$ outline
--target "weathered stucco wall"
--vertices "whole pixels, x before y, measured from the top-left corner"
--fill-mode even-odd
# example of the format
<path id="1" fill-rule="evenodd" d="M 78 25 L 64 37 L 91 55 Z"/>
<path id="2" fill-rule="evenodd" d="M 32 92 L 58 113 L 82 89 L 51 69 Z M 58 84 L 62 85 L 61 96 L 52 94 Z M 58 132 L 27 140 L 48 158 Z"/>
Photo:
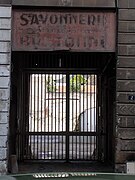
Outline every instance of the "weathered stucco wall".
<path id="1" fill-rule="evenodd" d="M 118 0 L 118 51 L 117 74 L 117 117 L 116 122 L 117 126 L 116 133 L 116 157 L 115 161 L 116 165 L 116 167 L 115 165 L 116 171 L 123 172 L 121 171 L 126 172 L 126 162 L 129 161 L 135 161 L 135 0 Z"/>
<path id="2" fill-rule="evenodd" d="M 7 165 L 8 149 L 8 132 L 9 114 L 9 109 L 10 89 L 10 68 L 11 42 L 11 7 L 7 6 L 1 6 L 0 4 L 0 174 L 5 173 L 6 173 L 7 169 Z"/>
<path id="3" fill-rule="evenodd" d="M 36 6 L 54 6 L 59 7 L 57 6 L 76 7 L 104 7 L 106 8 L 111 7 L 115 7 L 115 0 L 99 0 L 101 1 L 97 0 L 12 0 L 12 4 L 15 5 L 19 5 Z"/>

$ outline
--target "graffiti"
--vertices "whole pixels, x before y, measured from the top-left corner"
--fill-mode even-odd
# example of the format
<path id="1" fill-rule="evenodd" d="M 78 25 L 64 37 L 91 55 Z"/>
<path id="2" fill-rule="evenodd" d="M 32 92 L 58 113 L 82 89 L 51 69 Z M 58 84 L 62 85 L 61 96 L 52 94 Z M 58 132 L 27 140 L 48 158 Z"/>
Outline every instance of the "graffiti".
<path id="1" fill-rule="evenodd" d="M 14 11 L 14 21 L 13 44 L 13 49 L 16 50 L 58 50 L 67 49 L 71 50 L 92 51 L 115 51 L 115 28 L 114 30 L 115 22 L 115 17 L 113 13 L 82 13 L 60 12 L 56 13 L 52 12 L 35 12 L 30 11 L 22 12 Z"/>

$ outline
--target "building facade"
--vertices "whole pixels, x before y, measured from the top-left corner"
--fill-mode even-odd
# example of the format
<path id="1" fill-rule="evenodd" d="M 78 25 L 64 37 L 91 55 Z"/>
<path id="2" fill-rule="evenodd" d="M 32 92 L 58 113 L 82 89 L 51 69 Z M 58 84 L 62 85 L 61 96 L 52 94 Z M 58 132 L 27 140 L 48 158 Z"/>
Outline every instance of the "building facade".
<path id="1" fill-rule="evenodd" d="M 105 36 L 102 42 L 106 42 L 111 49 L 103 50 L 102 48 L 103 57 L 93 54 L 92 57 L 97 65 L 89 64 L 93 67 L 92 72 L 93 74 L 95 67 L 102 68 L 101 76 L 105 71 L 107 79 L 103 76 L 101 77 L 103 84 L 107 84 L 108 86 L 101 85 L 100 88 L 105 90 L 101 92 L 101 100 L 99 103 L 103 109 L 100 117 L 98 121 L 99 125 L 97 126 L 102 126 L 100 119 L 106 119 L 102 121 L 107 130 L 103 130 L 103 134 L 107 134 L 105 143 L 101 138 L 102 146 L 107 142 L 109 142 L 104 151 L 104 157 L 106 153 L 106 159 L 113 164 L 115 172 L 126 172 L 126 163 L 129 161 L 135 161 L 135 118 L 134 120 L 135 112 L 135 72 L 134 74 L 135 66 L 135 0 L 103 0 L 99 1 L 87 0 L 65 0 L 67 1 L 59 0 L 46 1 L 40 0 L 37 1 L 33 0 L 1 0 L 0 3 L 0 173 L 6 173 L 9 171 L 10 161 L 10 157 L 12 154 L 16 154 L 15 149 L 19 146 L 14 143 L 14 132 L 18 130 L 16 127 L 16 120 L 19 113 L 19 118 L 25 115 L 17 107 L 21 105 L 16 98 L 16 86 L 19 87 L 19 93 L 22 93 L 20 86 L 18 84 L 18 73 L 17 69 L 21 69 L 24 65 L 23 62 L 34 56 L 33 55 L 29 56 L 26 52 L 27 48 L 31 48 L 28 51 L 33 53 L 37 59 L 41 56 L 36 55 L 40 51 L 50 52 L 51 44 L 48 50 L 46 44 L 40 46 L 38 43 L 33 46 L 27 40 L 22 38 L 20 42 L 24 43 L 22 48 L 22 43 L 18 44 L 18 35 L 16 30 L 21 28 L 17 26 L 19 22 L 18 18 L 20 12 L 22 19 L 22 28 L 29 23 L 29 29 L 32 23 L 37 25 L 41 19 L 43 9 L 48 12 L 47 16 L 50 17 L 51 24 L 55 24 L 58 20 L 56 16 L 59 8 L 63 13 L 63 10 L 71 13 L 75 12 L 75 18 L 79 17 L 80 19 L 74 19 L 74 23 L 77 21 L 84 25 L 86 21 L 90 24 L 97 20 L 90 20 L 91 12 L 96 14 L 112 12 L 115 22 L 111 18 L 111 23 L 107 26 L 111 27 L 107 33 L 114 33 L 115 36 L 111 36 L 111 41 L 105 41 Z M 68 38 L 68 43 L 65 39 L 65 44 L 59 45 L 60 49 L 58 49 L 60 52 L 69 50 L 68 57 L 73 46 L 73 40 Z M 40 19 L 34 18 L 29 15 L 35 12 L 39 15 Z M 98 147 L 99 160 L 103 159 L 101 150 Z M 107 62 L 100 64 L 96 58 L 104 62 L 104 57 L 108 58 Z M 83 50 L 77 49 L 80 45 L 76 44 L 76 49 L 83 52 L 88 45 L 84 45 Z M 87 53 L 95 53 L 95 47 Z M 83 59 L 89 57 L 89 54 L 82 55 Z M 23 99 L 23 103 L 28 103 L 26 99 L 28 99 L 27 94 L 25 99 Z M 101 47 L 96 49 L 96 53 L 101 52 Z M 98 134 L 102 127 L 96 135 L 92 134 L 89 136 L 95 136 L 99 138 Z M 103 100 L 107 93 L 109 94 L 107 99 Z M 45 54 L 44 58 L 49 57 L 50 61 L 52 56 L 46 56 Z M 88 19 L 86 20 L 84 16 L 86 12 Z M 77 26 L 72 26 L 68 29 L 73 29 Z M 85 30 L 79 26 L 79 31 Z M 51 48 L 52 53 L 56 51 L 55 46 L 53 51 Z M 59 60 L 59 68 L 61 65 L 61 60 Z M 97 21 L 100 22 L 100 14 Z M 20 144 L 19 154 L 22 148 Z M 68 23 L 71 25 L 71 18 Z M 52 65 L 52 69 L 57 67 Z M 67 93 L 66 97 L 71 96 Z M 114 27 L 110 26 L 112 22 Z M 41 27 L 41 32 L 43 31 L 43 27 Z M 111 82 L 114 85 L 108 85 Z M 52 27 L 48 25 L 50 30 Z M 104 47 L 104 43 L 100 44 Z M 110 54 L 112 58 L 109 60 Z M 111 75 L 108 71 L 112 71 Z M 115 97 L 110 96 L 111 93 Z M 69 158 L 69 154 L 67 154 L 67 158 Z M 22 53 L 21 56 L 17 54 Z M 25 106 L 23 111 L 25 113 Z M 100 114 L 99 109 L 97 113 Z M 67 49 L 67 43 L 69 49 Z M 71 109 L 67 109 L 68 112 Z M 67 101 L 67 106 L 69 105 Z"/>

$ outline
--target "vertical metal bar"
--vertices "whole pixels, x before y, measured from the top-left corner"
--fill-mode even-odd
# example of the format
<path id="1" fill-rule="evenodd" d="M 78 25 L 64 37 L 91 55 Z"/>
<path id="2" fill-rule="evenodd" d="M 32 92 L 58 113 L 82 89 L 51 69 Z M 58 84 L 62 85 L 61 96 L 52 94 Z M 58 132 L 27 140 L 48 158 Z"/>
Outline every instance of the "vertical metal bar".
<path id="1" fill-rule="evenodd" d="M 76 97 L 75 95 L 76 99 L 75 97 L 76 105 L 76 116 L 75 114 L 76 122 L 76 127 L 77 125 L 77 95 L 80 91 L 79 89 L 79 92 L 77 88 L 78 84 L 78 77 L 77 79 L 78 74 L 75 74 L 76 78 Z M 76 157 L 75 157 L 77 160 L 77 150 L 78 152 L 77 145 L 77 136 L 73 137 L 75 138 L 75 142 L 74 142 L 76 149 L 75 147 L 76 153 Z"/>
<path id="2" fill-rule="evenodd" d="M 89 120 L 88 121 L 89 115 L 88 117 L 89 109 L 88 105 L 89 97 L 89 89 L 91 89 L 87 87 L 89 87 L 88 84 L 89 86 L 88 77 L 89 77 L 87 73 L 87 77 L 86 80 L 87 78 L 86 83 L 87 88 L 85 89 L 87 89 L 86 92 L 86 102 L 87 116 L 87 132 L 89 132 L 89 126 L 88 128 L 89 124 L 88 122 Z M 87 151 L 86 149 L 87 156 L 87 160 L 88 158 L 88 151 L 89 153 L 88 148 L 88 134 L 87 137 L 87 144 L 86 142 L 87 146 Z"/>
<path id="3" fill-rule="evenodd" d="M 98 134 L 99 134 L 100 134 L 101 122 L 101 107 L 100 109 L 102 101 L 101 96 L 102 91 L 101 88 L 102 88 L 101 84 L 101 80 L 102 80 L 101 76 L 98 75 L 97 82 L 97 94 L 98 92 L 97 97 L 98 97 L 97 100 L 97 108 L 96 112 L 97 110 L 96 116 L 97 114 L 97 128 L 96 126 L 97 130 Z M 101 149 L 100 145 L 101 141 L 101 136 L 99 135 L 97 135 L 96 141 L 97 147 L 98 160 L 100 160 Z"/>
<path id="4" fill-rule="evenodd" d="M 81 136 L 77 136 L 78 138 L 79 145 L 78 152 L 79 150 L 78 154 L 79 156 L 78 155 L 79 160 L 81 156 L 80 157 L 81 149 Z"/>
<path id="5" fill-rule="evenodd" d="M 32 104 L 32 82 L 33 84 L 32 79 L 32 74 L 30 74 L 30 111 L 29 115 L 32 115 L 29 117 L 30 119 L 30 123 L 29 132 L 32 132 L 32 124 L 33 126 L 32 120 L 32 116 L 33 116 L 32 111 L 33 107 L 32 106 L 33 102 Z M 32 148 L 32 144 L 31 135 L 30 138 L 30 150 Z M 30 153 L 30 160 L 32 158 Z"/>
<path id="6" fill-rule="evenodd" d="M 79 95 L 79 102 L 80 100 L 79 105 L 79 115 L 80 113 L 79 122 L 79 131 L 83 132 L 81 131 L 83 131 L 81 125 L 82 127 L 82 122 L 80 122 L 84 120 L 82 118 L 81 120 L 82 108 L 82 93 L 80 90 Z M 79 157 L 77 158 L 81 159 L 81 136 L 78 136 L 79 146 L 79 150 L 78 148 L 79 153 Z"/>
<path id="7" fill-rule="evenodd" d="M 23 125 L 24 127 L 23 122 L 24 118 L 23 120 L 24 116 L 23 118 L 24 114 L 24 105 L 23 101 L 24 95 L 24 84 L 23 80 L 24 82 L 23 73 L 21 73 L 21 85 L 20 83 L 21 89 L 21 107 L 23 107 L 22 112 L 21 110 L 21 114 L 20 129 L 21 129 L 20 134 L 20 160 L 24 159 L 23 158 L 23 148 L 24 150 L 23 146 L 24 148 L 23 141 L 23 137 L 24 139 L 23 132 Z"/>
<path id="8" fill-rule="evenodd" d="M 38 84 L 38 76 L 36 73 L 36 113 L 35 111 L 36 115 L 36 132 L 38 132 L 38 87 L 39 89 Z M 36 135 L 36 142 L 35 140 L 36 148 L 36 157 L 38 160 L 38 135 Z"/>
<path id="9" fill-rule="evenodd" d="M 64 75 L 62 73 L 62 133 L 64 131 L 63 127 L 64 125 L 63 121 L 63 117 L 64 111 L 63 113 L 64 109 L 63 107 L 64 103 L 63 101 L 64 101 L 63 95 L 64 93 L 64 87 L 65 89 L 64 85 L 63 80 L 64 82 Z M 63 153 L 64 155 L 63 146 L 64 142 L 63 141 L 64 141 L 63 136 L 62 134 L 62 159 L 64 158 Z"/>
<path id="10" fill-rule="evenodd" d="M 47 110 L 48 112 L 46 105 L 46 74 L 44 74 L 44 110 L 43 108 L 44 114 L 44 132 L 48 131 L 47 130 L 46 127 L 47 129 L 47 119 L 46 121 L 47 117 L 47 112 L 48 114 Z M 44 135 L 44 158 L 45 160 L 46 148 L 47 145 L 45 144 L 47 143 L 46 139 L 48 139 L 46 137 L 48 136 Z"/>
<path id="11" fill-rule="evenodd" d="M 49 126 L 50 118 L 50 99 L 49 101 L 50 96 L 49 87 L 49 82 L 48 83 L 47 85 L 48 91 L 48 98 L 47 96 L 48 100 L 48 133 L 50 130 L 50 124 Z M 47 151 L 48 149 L 47 154 L 48 156 L 49 154 L 50 146 L 49 148 L 50 143 L 49 140 L 50 136 L 48 134 L 48 146 L 46 147 L 48 147 Z M 50 74 L 47 74 L 48 80 L 48 82 L 50 79 Z"/>
<path id="12" fill-rule="evenodd" d="M 50 109 L 49 105 L 50 107 L 49 101 L 50 103 L 49 98 L 50 98 L 49 89 L 49 82 L 50 74 L 47 74 L 47 92 L 48 106 L 48 110 L 47 108 L 48 114 L 47 112 L 48 116 L 48 120 L 47 124 L 48 122 L 47 132 L 49 132 L 49 128 L 50 116 Z M 47 137 L 47 153 L 46 153 L 48 156 L 49 152 L 49 134 Z"/>
<path id="13" fill-rule="evenodd" d="M 85 127 L 84 126 L 85 126 L 84 121 L 85 123 L 85 118 L 84 120 L 85 116 L 85 112 L 84 101 L 84 77 L 82 74 L 81 77 L 83 78 L 82 82 L 83 80 L 83 133 L 85 131 Z"/>
<path id="14" fill-rule="evenodd" d="M 80 75 L 83 77 L 83 110 L 84 114 L 83 119 L 83 131 L 85 131 L 85 95 L 84 82 L 84 75 Z M 84 135 L 83 137 L 83 160 L 84 158 Z"/>
<path id="15" fill-rule="evenodd" d="M 35 88 L 36 88 L 35 84 L 36 78 L 35 79 L 35 74 L 33 74 L 33 96 L 34 94 L 33 103 L 33 112 L 34 110 L 33 114 L 34 118 L 33 117 L 34 123 L 34 127 L 33 131 L 35 132 L 35 105 L 36 103 L 35 98 L 36 92 Z M 35 157 L 35 136 L 35 135 L 32 136 L 33 138 L 33 153 Z M 33 136 L 34 136 L 34 137 L 33 137 Z"/>
<path id="16" fill-rule="evenodd" d="M 60 72 L 58 76 L 59 76 L 58 80 L 59 78 L 59 88 L 58 93 L 59 91 L 58 98 L 58 131 L 62 131 L 59 129 L 61 128 L 60 125 L 60 112 L 61 114 L 60 109 Z M 58 160 L 60 157 L 60 143 L 58 143 L 58 156 Z M 58 142 L 59 142 L 60 137 L 59 139 L 59 137 L 61 136 L 58 136 Z"/>
<path id="17" fill-rule="evenodd" d="M 54 115 L 55 113 L 54 124 L 55 124 L 54 131 L 57 132 L 57 131 L 56 127 L 57 129 L 56 124 L 56 107 L 57 107 L 56 103 L 57 99 L 56 95 L 57 91 L 56 86 L 56 78 L 57 80 L 56 75 L 55 73 L 55 79 L 54 77 L 55 81 L 54 79 L 55 85 L 55 90 L 54 101 L 55 99 L 54 106 L 55 104 L 54 113 L 55 111 Z M 56 138 L 55 137 L 55 139 L 56 139 Z"/>
<path id="18" fill-rule="evenodd" d="M 81 90 L 78 91 L 76 91 L 76 118 L 75 122 L 76 126 L 75 124 L 76 128 L 75 126 L 77 132 L 77 125 L 78 121 L 77 123 L 78 117 L 78 94 Z M 76 85 L 77 83 L 77 77 L 76 79 Z"/>
<path id="19" fill-rule="evenodd" d="M 42 91 L 43 83 L 43 79 L 42 78 L 43 74 L 41 74 L 40 77 L 41 78 L 40 82 L 41 86 L 40 84 L 41 88 L 41 97 L 40 101 L 41 101 L 40 111 L 41 125 L 40 124 L 41 128 L 41 133 L 43 130 L 43 123 L 42 110 L 43 106 L 42 108 L 43 104 L 42 102 L 43 98 L 43 89 Z M 41 151 L 41 156 L 44 156 L 43 155 L 43 147 L 42 149 L 43 145 L 43 137 L 41 134 L 41 145 L 40 149 L 41 147 L 40 153 Z M 43 157 L 41 157 L 41 158 L 42 158 Z"/>
<path id="20" fill-rule="evenodd" d="M 43 105 L 42 101 L 43 97 L 43 89 L 42 91 L 43 83 L 43 77 L 42 79 L 43 74 L 40 74 L 40 87 L 41 87 L 40 91 L 41 95 L 40 100 L 40 116 L 41 120 L 40 124 L 41 128 L 41 133 L 43 130 L 43 120 L 42 111 Z"/>
<path id="21" fill-rule="evenodd" d="M 57 73 L 53 74 L 53 86 L 54 86 L 53 90 L 54 88 L 53 93 L 53 132 L 56 132 L 55 125 L 56 127 L 55 123 L 56 125 L 55 118 L 55 113 L 56 109 L 55 104 L 56 100 L 55 96 L 56 98 L 56 89 L 55 78 L 56 74 Z M 54 135 L 53 138 L 53 154 L 52 152 L 53 159 L 56 159 L 55 155 L 56 153 L 56 135 Z"/>
<path id="22" fill-rule="evenodd" d="M 22 121 L 21 117 L 22 111 L 21 112 L 19 108 L 17 109 L 18 111 L 17 110 L 18 116 L 18 124 L 19 122 L 18 127 L 19 130 L 17 136 L 18 134 L 18 142 L 17 140 L 18 146 L 18 150 L 17 148 L 18 152 L 17 150 L 18 156 L 18 160 L 21 160 L 21 142 L 22 144 L 21 139 L 21 121 Z M 20 107 L 22 100 L 22 91 L 21 90 L 22 88 L 20 83 L 22 83 L 22 79 L 20 77 L 20 73 L 19 75 L 18 79 L 19 77 L 19 82 L 21 82 L 17 85 L 19 85 L 19 89 L 18 94 L 17 93 L 19 103 L 16 105 L 19 105 Z"/>
<path id="23" fill-rule="evenodd" d="M 50 111 L 51 113 L 50 108 L 50 98 L 49 85 L 49 81 L 47 85 L 48 93 L 48 98 L 47 96 L 48 102 L 48 133 L 50 130 L 51 125 L 49 125 L 50 119 Z M 50 74 L 47 74 L 48 78 L 48 82 L 50 79 Z M 49 137 L 49 136 L 48 135 L 48 137 Z"/>
<path id="24" fill-rule="evenodd" d="M 25 110 L 25 125 L 26 123 L 25 128 L 26 138 L 25 142 L 26 148 L 26 153 L 25 151 L 26 155 L 26 159 L 28 159 L 28 153 L 29 145 L 28 147 L 29 139 L 28 140 L 29 136 L 28 132 L 29 126 L 28 114 L 29 110 L 29 74 L 26 74 L 26 91 L 27 93 L 25 97 L 25 104 L 27 104 Z"/>
<path id="25" fill-rule="evenodd" d="M 59 76 L 58 80 L 59 78 L 59 84 L 58 93 L 59 91 L 58 96 L 58 133 L 60 130 L 60 74 L 57 76 Z"/>
<path id="26" fill-rule="evenodd" d="M 25 110 L 25 106 L 23 106 L 24 108 L 23 109 L 23 113 L 22 118 L 24 123 L 22 125 L 22 157 L 24 160 L 25 146 L 25 116 L 24 118 Z M 22 101 L 24 105 L 25 103 L 25 99 L 24 96 L 25 98 L 25 93 L 24 88 L 25 90 L 25 85 L 24 78 L 25 80 L 24 75 L 24 74 L 23 72 L 22 79 L 22 83 L 23 83 L 22 87 L 23 93 L 23 101 Z"/>
<path id="27" fill-rule="evenodd" d="M 40 102 L 39 98 L 40 94 L 38 93 L 40 93 L 39 88 L 39 74 L 37 74 L 37 82 L 38 80 L 37 85 L 37 132 L 41 131 L 40 130 L 39 123 L 40 122 L 39 119 L 40 121 L 39 114 L 39 110 Z M 37 135 L 37 157 L 39 160 L 39 150 L 40 144 L 39 146 L 40 142 L 39 139 L 39 135 Z"/>
<path id="28" fill-rule="evenodd" d="M 66 161 L 70 160 L 69 159 L 69 89 L 70 85 L 69 80 L 69 75 L 67 72 L 66 77 L 66 84 L 67 82 L 66 89 Z"/>
<path id="29" fill-rule="evenodd" d="M 91 113 L 92 105 L 92 97 L 93 85 L 92 80 L 93 80 L 92 76 L 93 78 L 93 75 L 90 75 L 90 131 L 92 131 L 92 117 Z M 90 136 L 90 156 L 92 156 L 92 148 L 93 150 L 92 145 L 93 147 L 92 138 L 94 137 Z"/>
<path id="30" fill-rule="evenodd" d="M 53 132 L 53 93 L 54 89 L 53 78 L 53 74 L 51 74 L 51 132 Z"/>
<path id="31" fill-rule="evenodd" d="M 96 93 L 97 85 L 97 77 L 98 76 L 94 75 L 94 131 L 96 129 L 95 125 L 97 124 L 96 119 L 96 115 L 95 117 L 96 112 L 95 112 L 97 108 L 97 101 L 96 103 L 97 99 L 96 96 L 97 98 L 97 91 Z M 94 146 L 94 148 L 97 152 L 96 141 L 96 137 L 95 135 Z M 96 158 L 96 152 L 95 154 L 95 160 Z"/>
<path id="32" fill-rule="evenodd" d="M 94 108 L 93 111 L 95 114 L 95 74 L 93 74 L 92 77 L 92 97 L 93 95 L 92 102 L 92 107 Z M 95 151 L 96 153 L 95 144 L 95 136 L 92 136 L 93 150 L 93 155 L 95 161 Z M 94 124 L 95 122 L 95 117 L 93 114 Z M 91 113 L 91 118 L 92 116 L 92 111 Z M 92 126 L 92 121 L 91 124 Z"/>
<path id="33" fill-rule="evenodd" d="M 70 77 L 70 79 L 72 79 L 72 81 L 70 80 L 68 81 L 71 81 L 72 85 L 72 90 L 70 92 L 70 101 L 69 101 L 71 105 L 72 109 L 70 107 L 69 111 L 72 111 L 68 114 L 70 115 L 70 119 L 69 124 L 70 122 L 69 126 L 70 124 L 70 131 L 74 132 L 73 131 L 73 126 L 74 112 L 74 74 L 71 74 Z"/>
<path id="34" fill-rule="evenodd" d="M 73 132 L 73 127 L 74 113 L 74 74 L 70 74 L 72 75 L 69 75 L 69 86 L 70 92 L 69 91 L 70 95 L 69 104 L 70 102 L 69 109 L 69 117 L 70 115 L 69 120 L 69 131 Z M 69 153 L 71 160 L 73 157 L 73 136 L 70 136 L 69 141 L 70 146 L 69 149 L 70 152 L 70 147 L 72 151 L 70 155 Z M 72 90 L 71 88 L 72 85 Z M 71 108 L 72 106 L 72 110 Z M 73 84 L 70 84 L 71 83 Z"/>
<path id="35" fill-rule="evenodd" d="M 56 104 L 57 100 L 56 93 L 57 93 L 56 80 L 57 80 L 56 76 L 57 77 L 55 73 L 55 132 L 57 132 L 57 128 L 56 130 L 57 126 L 56 128 L 57 123 L 56 125 L 57 121 L 56 116 L 56 112 L 57 102 Z M 55 160 L 56 158 L 56 152 L 57 154 L 56 149 L 56 134 L 55 137 Z"/>
<path id="36" fill-rule="evenodd" d="M 19 108 L 20 119 L 19 122 L 20 131 L 18 137 L 19 135 L 19 141 L 20 139 L 19 144 L 19 159 L 22 160 L 22 155 L 23 147 L 22 149 L 23 145 L 23 141 L 22 132 L 23 118 L 23 110 L 24 106 L 23 101 L 23 77 L 22 73 L 18 74 L 20 75 L 20 80 L 19 85 L 20 89 L 19 87 L 20 93 L 19 99 L 20 101 L 19 106 L 23 108 L 21 109 Z M 22 55 L 22 60 L 24 58 Z"/>
<path id="37" fill-rule="evenodd" d="M 53 87 L 54 89 L 53 80 L 53 74 L 51 74 L 51 108 L 50 106 L 51 110 L 51 132 L 53 132 Z M 52 158 L 53 144 L 52 145 L 53 141 L 52 143 L 53 136 L 51 134 L 50 138 L 51 136 L 51 160 Z"/>
<path id="38" fill-rule="evenodd" d="M 36 87 L 37 83 L 36 85 L 37 79 L 36 78 L 36 74 L 34 74 L 34 132 L 36 132 L 36 120 L 37 116 L 36 113 L 37 115 L 36 110 L 36 104 L 37 98 L 36 97 L 37 91 Z M 34 136 L 34 153 L 36 159 L 36 135 L 32 135 Z"/>
<path id="39" fill-rule="evenodd" d="M 26 84 L 25 89 L 25 103 L 24 101 L 25 107 L 25 124 L 24 122 L 25 126 L 25 157 L 27 160 L 28 156 L 28 134 L 27 134 L 29 126 L 28 121 L 28 111 L 29 105 L 28 107 L 29 101 L 29 74 L 28 73 L 26 74 L 25 72 L 25 86 Z"/>
<path id="40" fill-rule="evenodd" d="M 91 109 L 93 109 L 93 115 L 91 110 L 91 120 L 93 118 L 93 122 L 91 121 L 91 126 L 92 128 L 92 123 L 96 124 L 95 123 L 95 115 L 94 117 L 95 109 L 95 74 L 92 74 L 91 78 L 92 82 L 91 86 L 92 84 L 92 89 L 91 98 L 92 104 L 91 102 L 92 106 Z M 91 138 L 92 142 L 92 148 L 91 146 L 92 151 L 91 151 L 93 154 L 93 160 L 95 160 L 95 136 L 92 136 L 92 140 Z M 92 132 L 92 129 L 91 130 Z"/>

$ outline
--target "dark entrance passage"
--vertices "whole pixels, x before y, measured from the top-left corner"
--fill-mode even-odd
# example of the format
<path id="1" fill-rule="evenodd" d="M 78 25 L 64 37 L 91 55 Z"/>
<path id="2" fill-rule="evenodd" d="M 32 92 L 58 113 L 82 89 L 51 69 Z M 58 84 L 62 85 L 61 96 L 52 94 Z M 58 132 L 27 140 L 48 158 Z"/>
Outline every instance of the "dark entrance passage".
<path id="1" fill-rule="evenodd" d="M 38 161 L 50 161 L 54 160 L 65 161 L 113 161 L 113 157 L 109 155 L 113 150 L 113 144 L 112 140 L 113 136 L 113 114 L 112 107 L 115 100 L 116 99 L 111 97 L 112 93 L 114 97 L 115 87 L 115 67 L 114 54 L 106 53 L 70 53 L 66 52 L 54 53 L 17 53 L 13 53 L 13 59 L 12 85 L 14 84 L 15 93 L 17 97 L 15 105 L 17 109 L 16 115 L 14 115 L 14 119 L 16 119 L 16 128 L 17 130 L 16 143 L 13 143 L 19 161 L 35 160 Z M 15 80 L 13 77 L 19 77 Z"/>

